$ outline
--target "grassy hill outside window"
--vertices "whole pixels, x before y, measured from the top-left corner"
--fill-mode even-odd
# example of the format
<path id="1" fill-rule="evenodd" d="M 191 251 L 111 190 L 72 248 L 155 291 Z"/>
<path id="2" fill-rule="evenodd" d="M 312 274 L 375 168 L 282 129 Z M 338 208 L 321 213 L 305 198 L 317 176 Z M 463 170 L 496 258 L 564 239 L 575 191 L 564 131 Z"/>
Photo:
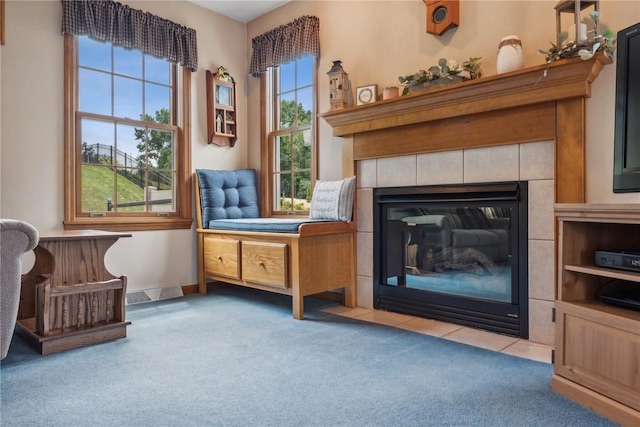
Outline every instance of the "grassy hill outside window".
<path id="1" fill-rule="evenodd" d="M 197 68 L 197 51 L 195 31 L 154 15 L 130 8 L 114 1 L 76 1 L 62 0 L 63 11 L 62 30 L 65 41 L 65 229 L 141 230 L 188 229 L 192 222 L 190 143 L 190 90 L 191 72 Z"/>
<path id="2" fill-rule="evenodd" d="M 281 26 L 254 38 L 252 42 L 253 50 L 249 76 L 261 78 L 263 113 L 261 126 L 262 146 L 266 148 L 262 152 L 261 182 L 263 187 L 261 203 L 263 216 L 296 215 L 308 215 L 313 185 L 317 176 L 317 126 L 316 122 L 317 60 L 320 54 L 319 37 L 319 21 L 317 17 L 303 16 L 288 24 Z"/>

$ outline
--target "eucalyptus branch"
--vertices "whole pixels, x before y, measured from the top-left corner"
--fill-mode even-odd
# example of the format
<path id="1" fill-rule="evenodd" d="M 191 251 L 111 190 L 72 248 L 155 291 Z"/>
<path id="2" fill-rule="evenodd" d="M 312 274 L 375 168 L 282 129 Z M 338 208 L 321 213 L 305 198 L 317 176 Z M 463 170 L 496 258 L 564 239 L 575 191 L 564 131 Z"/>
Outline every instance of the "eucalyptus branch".
<path id="1" fill-rule="evenodd" d="M 412 75 L 399 76 L 398 80 L 400 84 L 404 85 L 402 95 L 408 94 L 411 88 L 420 84 L 441 79 L 448 79 L 452 80 L 455 77 L 460 77 L 464 79 L 476 79 L 481 77 L 481 57 L 472 57 L 463 63 L 461 68 L 456 61 L 443 58 L 440 59 L 437 66 L 433 66 L 426 70 L 420 70 Z"/>
<path id="2" fill-rule="evenodd" d="M 545 60 L 548 65 L 543 73 L 543 77 L 546 77 L 552 63 L 558 60 L 576 57 L 578 56 L 584 60 L 590 59 L 598 52 L 603 52 L 605 56 L 611 57 L 615 57 L 616 47 L 616 35 L 612 30 L 608 29 L 601 34 L 598 32 L 600 16 L 599 11 L 592 11 L 589 15 L 595 27 L 587 33 L 594 34 L 592 38 L 584 41 L 568 40 L 568 34 L 566 31 L 559 34 L 557 44 L 551 43 L 551 48 L 545 50 L 539 49 L 539 53 L 545 55 Z"/>

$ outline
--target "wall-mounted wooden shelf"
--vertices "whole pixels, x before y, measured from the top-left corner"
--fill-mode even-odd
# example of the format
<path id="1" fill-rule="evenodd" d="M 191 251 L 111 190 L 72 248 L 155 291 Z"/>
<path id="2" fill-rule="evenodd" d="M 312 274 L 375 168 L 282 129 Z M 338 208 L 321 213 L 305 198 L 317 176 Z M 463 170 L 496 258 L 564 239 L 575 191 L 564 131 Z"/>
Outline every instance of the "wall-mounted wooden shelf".
<path id="1" fill-rule="evenodd" d="M 223 146 L 228 146 L 233 147 L 237 139 L 236 114 L 236 88 L 234 82 L 221 79 L 217 74 L 207 70 L 206 75 L 207 105 L 207 125 L 208 143 Z"/>

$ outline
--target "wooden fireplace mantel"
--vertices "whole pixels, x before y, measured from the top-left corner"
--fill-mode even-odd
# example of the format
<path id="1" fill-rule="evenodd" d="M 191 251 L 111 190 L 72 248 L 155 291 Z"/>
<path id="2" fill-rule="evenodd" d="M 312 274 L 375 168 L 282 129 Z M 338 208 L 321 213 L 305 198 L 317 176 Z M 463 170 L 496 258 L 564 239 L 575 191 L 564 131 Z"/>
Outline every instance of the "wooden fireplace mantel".
<path id="1" fill-rule="evenodd" d="M 545 64 L 499 75 L 458 83 L 397 98 L 320 114 L 332 128 L 334 137 L 353 136 L 353 159 L 359 160 L 442 151 L 503 145 L 548 140 L 556 140 L 555 173 L 555 202 L 580 203 L 585 200 L 585 99 L 591 95 L 591 85 L 604 65 L 610 64 L 612 60 L 601 53 L 586 61 L 578 58 L 557 61 L 550 66 L 544 78 Z"/>

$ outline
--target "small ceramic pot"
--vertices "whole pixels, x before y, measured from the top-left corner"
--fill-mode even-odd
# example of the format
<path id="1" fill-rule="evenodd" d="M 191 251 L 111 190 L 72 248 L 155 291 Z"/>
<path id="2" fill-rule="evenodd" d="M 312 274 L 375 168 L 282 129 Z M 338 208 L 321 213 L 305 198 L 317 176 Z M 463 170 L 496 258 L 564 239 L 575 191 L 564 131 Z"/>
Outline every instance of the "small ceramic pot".
<path id="1" fill-rule="evenodd" d="M 399 88 L 397 87 L 385 87 L 383 90 L 382 99 L 385 100 L 395 98 L 399 96 Z"/>

